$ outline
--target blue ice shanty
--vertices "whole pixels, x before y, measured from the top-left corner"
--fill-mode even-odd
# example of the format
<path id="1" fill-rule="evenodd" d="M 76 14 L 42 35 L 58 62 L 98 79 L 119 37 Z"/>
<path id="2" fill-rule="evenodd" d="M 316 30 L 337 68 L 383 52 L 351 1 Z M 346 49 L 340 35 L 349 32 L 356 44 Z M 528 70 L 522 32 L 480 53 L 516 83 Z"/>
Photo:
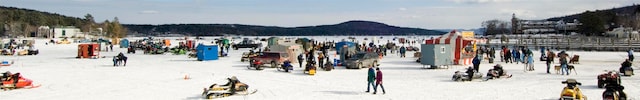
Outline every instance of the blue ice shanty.
<path id="1" fill-rule="evenodd" d="M 120 48 L 128 48 L 129 46 L 129 40 L 127 39 L 123 39 L 121 40 L 120 41 Z"/>
<path id="2" fill-rule="evenodd" d="M 335 43 L 336 52 L 337 50 L 338 52 L 336 53 L 340 54 L 340 52 L 344 45 L 348 46 L 347 47 L 347 48 L 351 48 L 353 47 L 354 49 L 356 44 L 354 42 L 350 42 L 342 41 L 343 42 L 339 42 Z"/>
<path id="3" fill-rule="evenodd" d="M 218 58 L 219 51 L 218 50 L 218 45 L 210 45 L 198 44 L 198 46 L 196 48 L 197 54 L 196 52 L 197 58 L 197 60 L 201 61 L 212 60 L 218 60 L 219 56 Z"/>

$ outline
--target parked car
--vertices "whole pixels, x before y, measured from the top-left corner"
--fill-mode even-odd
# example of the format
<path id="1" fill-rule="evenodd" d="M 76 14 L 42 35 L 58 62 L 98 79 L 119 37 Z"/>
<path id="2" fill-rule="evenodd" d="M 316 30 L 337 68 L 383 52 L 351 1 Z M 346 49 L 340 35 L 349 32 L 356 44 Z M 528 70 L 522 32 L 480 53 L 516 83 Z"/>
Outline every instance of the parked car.
<path id="1" fill-rule="evenodd" d="M 259 52 L 256 54 L 258 54 L 257 56 L 250 58 L 256 60 L 257 60 L 265 64 L 271 64 L 271 67 L 279 67 L 279 65 L 284 64 L 282 63 L 286 60 L 288 60 L 288 54 L 284 52 Z"/>
<path id="2" fill-rule="evenodd" d="M 253 41 L 254 40 L 243 40 L 243 41 L 237 44 L 234 44 L 230 47 L 233 47 L 234 50 L 238 50 L 238 48 L 250 48 L 254 49 L 262 47 L 262 43 L 258 43 Z"/>
<path id="3" fill-rule="evenodd" d="M 350 57 L 346 58 L 345 62 L 343 64 L 346 68 L 353 69 L 365 68 L 369 66 L 378 66 L 378 62 L 379 58 L 378 53 L 370 52 L 360 52 L 355 54 Z"/>

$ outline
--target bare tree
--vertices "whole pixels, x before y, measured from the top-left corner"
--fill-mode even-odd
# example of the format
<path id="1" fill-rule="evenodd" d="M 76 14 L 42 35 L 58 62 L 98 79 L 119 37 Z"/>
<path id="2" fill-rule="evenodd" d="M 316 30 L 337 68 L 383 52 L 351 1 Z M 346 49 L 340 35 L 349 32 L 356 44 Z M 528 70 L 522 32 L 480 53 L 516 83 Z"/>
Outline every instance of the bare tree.
<path id="1" fill-rule="evenodd" d="M 485 21 L 482 23 L 482 27 L 485 28 L 485 34 L 488 35 L 493 35 L 509 33 L 510 23 L 508 22 L 495 19 L 491 20 Z"/>

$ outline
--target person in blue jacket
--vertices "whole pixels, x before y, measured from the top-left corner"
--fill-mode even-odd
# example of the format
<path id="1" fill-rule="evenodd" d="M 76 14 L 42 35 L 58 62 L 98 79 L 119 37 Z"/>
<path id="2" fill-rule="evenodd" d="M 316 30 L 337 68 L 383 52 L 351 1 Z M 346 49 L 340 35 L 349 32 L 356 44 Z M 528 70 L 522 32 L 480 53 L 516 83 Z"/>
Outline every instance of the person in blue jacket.
<path id="1" fill-rule="evenodd" d="M 478 72 L 480 63 L 480 59 L 479 56 L 475 56 L 472 61 L 473 67 L 476 72 Z"/>
<path id="2" fill-rule="evenodd" d="M 407 57 L 405 56 L 406 50 L 407 49 L 403 46 L 404 47 L 401 47 L 399 51 L 400 51 L 401 59 L 403 57 Z"/>

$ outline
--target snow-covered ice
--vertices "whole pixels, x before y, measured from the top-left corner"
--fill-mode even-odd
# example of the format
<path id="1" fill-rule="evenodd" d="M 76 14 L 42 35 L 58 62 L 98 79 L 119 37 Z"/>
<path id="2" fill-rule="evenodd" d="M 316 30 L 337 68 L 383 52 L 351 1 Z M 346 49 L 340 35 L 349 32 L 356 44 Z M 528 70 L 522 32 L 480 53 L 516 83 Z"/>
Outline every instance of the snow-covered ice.
<path id="1" fill-rule="evenodd" d="M 451 81 L 451 77 L 455 71 L 464 70 L 467 66 L 461 65 L 453 66 L 448 69 L 422 69 L 422 65 L 414 61 L 418 58 L 412 58 L 413 51 L 406 53 L 411 57 L 401 58 L 396 54 L 389 54 L 380 61 L 380 68 L 384 75 L 384 84 L 387 94 L 376 94 L 366 93 L 367 83 L 367 69 L 346 69 L 340 66 L 331 71 L 319 71 L 313 76 L 304 74 L 298 64 L 294 64 L 294 72 L 288 73 L 277 71 L 273 67 L 260 71 L 247 69 L 248 62 L 240 62 L 240 55 L 250 49 L 231 50 L 229 57 L 222 57 L 218 60 L 212 61 L 198 61 L 194 58 L 189 58 L 185 55 L 144 55 L 140 50 L 135 54 L 124 54 L 130 58 L 126 67 L 113 67 L 111 57 L 120 52 L 126 53 L 126 48 L 118 48 L 114 46 L 115 52 L 100 52 L 101 56 L 107 56 L 107 58 L 93 59 L 76 59 L 77 51 L 77 44 L 43 44 L 48 40 L 38 39 L 36 47 L 40 50 L 40 54 L 33 56 L 0 56 L 0 60 L 15 61 L 13 65 L 6 67 L 0 67 L 0 72 L 10 71 L 22 73 L 23 77 L 31 79 L 37 84 L 42 84 L 40 88 L 0 91 L 0 99 L 5 100 L 159 100 L 193 100 L 204 99 L 201 95 L 203 88 L 215 83 L 221 84 L 226 83 L 225 77 L 237 76 L 240 81 L 248 84 L 250 89 L 258 89 L 257 93 L 246 96 L 233 96 L 219 99 L 224 100 L 352 100 L 450 100 L 454 99 L 471 100 L 501 100 L 510 99 L 533 100 L 549 100 L 558 99 L 564 85 L 560 82 L 569 78 L 574 78 L 583 83 L 580 87 L 585 95 L 590 99 L 599 100 L 604 89 L 596 88 L 596 76 L 607 70 L 617 70 L 626 57 L 626 52 L 567 51 L 571 55 L 576 54 L 580 55 L 580 64 L 575 64 L 577 72 L 570 75 L 546 74 L 546 64 L 537 59 L 540 55 L 540 51 L 534 51 L 536 60 L 535 65 L 535 71 L 524 72 L 524 64 L 506 64 L 496 59 L 496 64 L 501 64 L 509 74 L 513 74 L 513 78 L 492 80 L 484 82 L 457 82 Z M 622 84 L 630 99 L 640 99 L 640 79 L 637 75 L 629 77 L 622 77 Z M 339 40 L 348 37 L 325 36 L 327 37 L 312 37 L 321 41 L 328 40 Z M 483 60 L 479 71 L 485 73 L 493 65 Z M 382 39 L 381 44 L 392 38 L 388 36 Z M 182 79 L 187 75 L 192 79 L 186 80 Z M 177 39 L 171 43 L 177 44 Z M 425 39 L 426 38 L 410 38 L 412 39 Z M 372 36 L 368 38 L 379 38 Z"/>

